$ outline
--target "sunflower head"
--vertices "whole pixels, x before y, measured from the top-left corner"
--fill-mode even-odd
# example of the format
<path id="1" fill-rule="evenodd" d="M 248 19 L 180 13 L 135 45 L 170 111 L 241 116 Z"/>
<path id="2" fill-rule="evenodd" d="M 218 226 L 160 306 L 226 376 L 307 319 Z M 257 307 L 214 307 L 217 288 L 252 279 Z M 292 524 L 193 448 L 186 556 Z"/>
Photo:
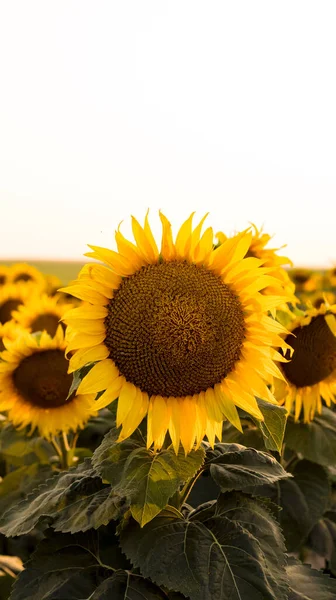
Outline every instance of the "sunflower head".
<path id="1" fill-rule="evenodd" d="M 311 269 L 301 268 L 297 268 L 289 270 L 289 275 L 291 279 L 295 285 L 296 291 L 299 295 L 303 292 L 314 292 L 318 290 L 322 290 L 322 286 L 323 278 L 321 274 Z"/>
<path id="2" fill-rule="evenodd" d="M 42 289 L 45 289 L 46 285 L 46 281 L 43 274 L 35 267 L 31 265 L 24 263 L 13 263 L 8 270 L 8 282 L 15 284 L 32 284 L 38 286 Z"/>
<path id="3" fill-rule="evenodd" d="M 70 303 L 59 303 L 57 298 L 42 294 L 42 295 L 31 298 L 26 303 L 19 306 L 18 309 L 12 312 L 13 319 L 23 328 L 33 333 L 39 331 L 46 331 L 49 335 L 54 336 L 62 318 L 66 311 L 74 306 Z"/>
<path id="4" fill-rule="evenodd" d="M 316 412 L 320 413 L 322 409 L 322 398 L 329 407 L 331 402 L 335 402 L 336 382 L 336 305 L 321 304 L 319 308 L 309 308 L 302 314 L 292 321 L 290 328 L 291 332 L 285 340 L 291 348 L 287 350 L 285 357 L 289 362 L 283 362 L 281 368 L 287 381 L 274 381 L 274 393 L 279 402 L 285 405 L 289 412 L 293 411 L 295 420 L 300 419 L 303 412 L 303 422 L 309 422 L 313 419 Z"/>
<path id="5" fill-rule="evenodd" d="M 3 324 L 12 319 L 12 312 L 17 309 L 20 305 L 24 303 L 31 297 L 36 295 L 36 290 L 24 285 L 16 284 L 18 285 L 8 284 L 0 288 L 0 324 Z"/>
<path id="6" fill-rule="evenodd" d="M 37 336 L 24 331 L 14 341 L 4 340 L 5 350 L 1 353 L 0 372 L 0 410 L 7 411 L 9 419 L 15 427 L 23 428 L 30 425 L 31 432 L 37 428 L 41 436 L 48 439 L 56 434 L 83 427 L 91 415 L 95 415 L 97 411 L 93 402 L 94 396 L 90 394 L 82 395 L 69 394 L 72 381 L 72 376 L 68 374 L 68 362 L 64 354 L 65 346 L 63 331 L 60 326 L 53 338 L 45 332 Z"/>
<path id="7" fill-rule="evenodd" d="M 97 408 L 107 405 L 118 397 L 117 426 L 121 426 L 120 440 L 129 437 L 147 414 L 147 447 L 161 448 L 168 431 L 176 452 L 181 442 L 187 453 L 206 436 L 212 445 L 216 437 L 221 437 L 222 420 L 228 419 L 241 430 L 237 407 L 242 408 L 258 419 L 264 420 L 254 396 L 275 402 L 267 384 L 282 375 L 273 360 L 282 356 L 273 347 L 284 343 L 279 334 L 285 329 L 266 314 L 284 301 L 282 284 L 262 266 L 262 261 L 254 257 L 245 258 L 253 237 L 249 230 L 243 231 L 214 249 L 213 230 L 209 227 L 202 233 L 204 219 L 193 229 L 193 214 L 183 223 L 174 240 L 170 221 L 160 212 L 162 227 L 161 246 L 157 246 L 146 216 L 144 227 L 132 217 L 132 226 L 135 243 L 128 241 L 118 229 L 116 233 L 117 251 L 91 245 L 89 256 L 105 263 L 85 265 L 77 281 L 65 290 L 82 300 L 85 304 L 66 313 L 68 351 L 74 352 L 70 362 L 70 372 L 90 362 L 96 363 L 80 384 L 78 393 L 103 392 L 96 404 Z M 278 294 L 264 296 L 261 292 L 270 285 Z"/>

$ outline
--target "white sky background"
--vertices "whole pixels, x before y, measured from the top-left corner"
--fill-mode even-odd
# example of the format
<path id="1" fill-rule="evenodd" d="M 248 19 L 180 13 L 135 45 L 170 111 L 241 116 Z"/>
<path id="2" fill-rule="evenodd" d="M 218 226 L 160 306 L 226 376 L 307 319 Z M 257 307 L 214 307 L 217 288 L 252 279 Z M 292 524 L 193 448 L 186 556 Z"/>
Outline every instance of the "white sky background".
<path id="1" fill-rule="evenodd" d="M 288 244 L 287 251 L 297 265 L 328 266 L 336 262 L 336 0 L 197 1 L 193 0 L 91 0 L 0 0 L 0 258 L 81 259 L 88 243 L 113 247 L 113 233 L 119 222 L 124 219 L 123 232 L 130 233 L 128 216 L 132 213 L 141 220 L 148 206 L 151 210 L 151 220 L 158 229 L 157 209 L 162 208 L 176 228 L 194 209 L 199 217 L 209 210 L 208 224 L 229 234 L 253 221 L 275 236 L 274 245 Z"/>

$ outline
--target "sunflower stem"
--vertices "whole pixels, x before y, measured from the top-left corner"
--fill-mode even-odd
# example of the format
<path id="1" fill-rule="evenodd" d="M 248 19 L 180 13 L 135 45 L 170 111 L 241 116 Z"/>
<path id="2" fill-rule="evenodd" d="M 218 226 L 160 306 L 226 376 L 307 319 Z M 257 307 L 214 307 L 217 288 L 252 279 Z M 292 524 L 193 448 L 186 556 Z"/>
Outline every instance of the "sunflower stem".
<path id="1" fill-rule="evenodd" d="M 180 509 L 186 502 L 189 496 L 194 485 L 204 470 L 202 467 L 196 474 L 193 478 L 186 482 L 179 494 L 178 496 L 179 504 L 178 509 Z"/>
<path id="2" fill-rule="evenodd" d="M 59 440 L 60 444 L 61 454 L 60 458 L 61 462 L 61 468 L 65 470 L 66 470 L 71 466 L 72 458 L 72 453 L 71 449 L 69 445 L 67 436 L 65 432 L 62 432 L 62 436 L 60 436 Z"/>

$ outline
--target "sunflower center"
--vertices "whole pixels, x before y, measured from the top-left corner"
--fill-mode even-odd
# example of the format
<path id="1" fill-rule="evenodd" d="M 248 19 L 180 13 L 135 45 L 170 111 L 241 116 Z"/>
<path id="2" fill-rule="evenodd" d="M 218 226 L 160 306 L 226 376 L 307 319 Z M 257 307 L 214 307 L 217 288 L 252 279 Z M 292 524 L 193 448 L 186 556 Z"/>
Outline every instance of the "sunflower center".
<path id="1" fill-rule="evenodd" d="M 24 281 L 25 282 L 30 281 L 33 279 L 32 276 L 27 273 L 21 273 L 17 275 L 14 280 L 14 283 L 16 283 L 20 281 Z"/>
<path id="2" fill-rule="evenodd" d="M 0 285 L 4 285 L 6 281 L 6 279 L 4 275 L 0 275 Z"/>
<path id="3" fill-rule="evenodd" d="M 291 335 L 287 336 L 286 341 L 294 350 L 293 356 L 290 362 L 282 364 L 282 368 L 289 382 L 298 387 L 312 386 L 326 379 L 336 368 L 336 339 L 327 324 L 323 315 L 320 315 L 312 319 L 309 325 L 294 329 L 293 333 L 296 337 Z M 288 350 L 285 357 L 290 358 Z"/>
<path id="4" fill-rule="evenodd" d="M 50 313 L 47 313 L 40 315 L 35 319 L 34 319 L 30 326 L 32 332 L 42 331 L 45 330 L 52 338 L 55 334 L 59 324 L 59 318 L 57 315 Z M 66 327 L 61 323 L 64 331 Z"/>
<path id="5" fill-rule="evenodd" d="M 10 299 L 1 304 L 0 307 L 0 323 L 3 324 L 7 322 L 12 319 L 11 315 L 12 311 L 16 310 L 21 303 L 23 303 L 19 300 L 15 299 Z"/>
<path id="6" fill-rule="evenodd" d="M 231 371 L 239 358 L 245 331 L 243 310 L 238 298 L 220 278 L 204 267 L 184 262 L 173 262 L 145 266 L 130 277 L 124 279 L 108 305 L 109 312 L 105 320 L 106 332 L 105 344 L 109 347 L 111 357 L 124 377 L 149 395 L 173 396 L 177 397 L 191 395 L 204 391 L 218 383 Z"/>
<path id="7" fill-rule="evenodd" d="M 14 384 L 19 392 L 31 405 L 47 409 L 60 407 L 70 402 L 72 398 L 66 399 L 73 379 L 72 375 L 67 373 L 68 363 L 62 351 L 57 349 L 42 351 L 34 354 L 23 359 L 20 364 L 14 372 L 13 376 Z"/>
<path id="8" fill-rule="evenodd" d="M 301 283 L 302 285 L 307 282 L 310 276 L 309 273 L 296 273 L 293 277 L 295 283 L 300 285 Z"/>

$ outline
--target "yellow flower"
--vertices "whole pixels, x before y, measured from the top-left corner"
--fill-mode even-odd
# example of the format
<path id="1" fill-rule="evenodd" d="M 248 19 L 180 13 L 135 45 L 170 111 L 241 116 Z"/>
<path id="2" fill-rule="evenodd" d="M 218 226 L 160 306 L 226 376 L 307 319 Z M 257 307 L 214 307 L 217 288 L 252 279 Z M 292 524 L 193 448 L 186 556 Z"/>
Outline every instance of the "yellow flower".
<path id="1" fill-rule="evenodd" d="M 296 291 L 299 294 L 303 292 L 312 292 L 322 289 L 322 282 L 323 278 L 321 274 L 317 272 L 310 269 L 299 268 L 289 270 L 289 276 L 295 285 Z"/>
<path id="2" fill-rule="evenodd" d="M 3 324 L 12 319 L 12 312 L 25 302 L 31 297 L 36 295 L 36 290 L 29 286 L 17 284 L 17 285 L 8 284 L 0 287 L 0 324 Z"/>
<path id="3" fill-rule="evenodd" d="M 291 334 L 287 336 L 285 341 L 291 346 L 293 353 L 290 361 L 282 364 L 282 370 L 288 382 L 278 380 L 274 382 L 274 394 L 280 404 L 284 404 L 289 412 L 293 411 L 295 420 L 299 420 L 303 410 L 303 422 L 308 423 L 313 419 L 316 412 L 321 413 L 323 399 L 329 407 L 331 402 L 335 402 L 336 386 L 336 305 L 330 306 L 322 303 L 319 308 L 311 308 L 293 321 L 289 327 Z M 287 349 L 286 358 L 290 360 L 290 350 Z"/>
<path id="4" fill-rule="evenodd" d="M 35 267 L 31 265 L 24 263 L 15 263 L 9 266 L 8 273 L 8 282 L 13 284 L 22 283 L 26 283 L 38 285 L 41 289 L 45 289 L 46 285 L 46 281 L 42 273 Z"/>
<path id="5" fill-rule="evenodd" d="M 327 271 L 325 275 L 326 281 L 329 286 L 333 288 L 336 288 L 336 266 L 333 267 L 333 268 Z"/>
<path id="6" fill-rule="evenodd" d="M 271 239 L 269 234 L 263 233 L 262 229 L 258 230 L 256 226 L 252 224 L 253 229 L 251 243 L 245 257 L 252 257 L 260 259 L 263 267 L 267 269 L 268 274 L 276 278 L 281 284 L 283 289 L 283 293 L 288 296 L 290 301 L 294 304 L 298 302 L 294 295 L 295 287 L 289 278 L 288 271 L 284 268 L 292 265 L 291 260 L 287 257 L 276 254 L 282 248 L 270 248 L 266 247 Z M 279 290 L 271 285 L 263 289 L 263 294 L 278 294 Z M 218 232 L 216 236 L 220 244 L 228 239 L 224 233 Z M 282 306 L 283 310 L 286 307 Z"/>
<path id="7" fill-rule="evenodd" d="M 336 296 L 333 292 L 320 290 L 322 291 L 318 291 L 310 293 L 304 293 L 300 294 L 300 298 L 301 302 L 303 302 L 309 307 L 311 306 L 315 308 L 319 308 L 323 304 L 332 305 L 336 303 Z"/>
<path id="8" fill-rule="evenodd" d="M 257 419 L 264 420 L 254 396 L 275 402 L 267 384 L 283 374 L 273 361 L 283 357 L 273 348 L 283 343 L 279 335 L 285 329 L 266 314 L 285 300 L 278 279 L 265 272 L 260 260 L 252 257 L 244 259 L 253 235 L 247 230 L 226 241 L 215 250 L 212 228 L 207 228 L 202 235 L 203 219 L 194 229 L 192 225 L 193 214 L 183 223 L 174 242 L 170 222 L 160 213 L 162 228 L 161 249 L 157 246 L 146 216 L 143 227 L 132 217 L 132 226 L 135 244 L 131 243 L 117 230 L 116 235 L 117 251 L 94 246 L 88 256 L 104 261 L 107 266 L 91 263 L 83 268 L 76 283 L 64 290 L 85 301 L 83 306 L 70 310 L 63 319 L 68 324 L 67 351 L 75 352 L 70 360 L 70 370 L 75 370 L 90 362 L 96 363 L 80 384 L 78 393 L 96 393 L 105 390 L 96 403 L 97 409 L 106 406 L 118 397 L 117 426 L 122 426 L 119 441 L 129 437 L 147 414 L 147 445 L 161 448 L 168 430 L 176 453 L 181 442 L 187 453 L 206 436 L 213 445 L 216 436 L 221 439 L 222 420 L 227 419 L 241 430 L 237 407 L 241 407 Z M 271 284 L 280 294 L 266 297 L 259 292 Z"/>
<path id="9" fill-rule="evenodd" d="M 55 297 L 51 297 L 46 294 L 28 300 L 25 304 L 19 306 L 17 310 L 12 312 L 13 319 L 22 327 L 33 333 L 39 331 L 46 331 L 49 335 L 54 336 L 59 325 L 60 319 L 64 316 L 65 312 L 74 306 L 70 303 L 58 303 L 58 299 Z"/>
<path id="10" fill-rule="evenodd" d="M 42 436 L 48 439 L 60 432 L 65 432 L 83 427 L 91 415 L 97 414 L 96 407 L 94 403 L 94 394 L 77 395 L 73 394 L 67 399 L 73 377 L 67 373 L 68 363 L 64 353 L 65 345 L 63 330 L 59 327 L 54 338 L 43 332 L 40 337 L 24 331 L 15 341 L 4 340 L 6 349 L 1 353 L 0 370 L 0 411 L 7 411 L 9 419 L 15 427 L 22 428 L 30 426 L 32 432 L 37 428 Z"/>

